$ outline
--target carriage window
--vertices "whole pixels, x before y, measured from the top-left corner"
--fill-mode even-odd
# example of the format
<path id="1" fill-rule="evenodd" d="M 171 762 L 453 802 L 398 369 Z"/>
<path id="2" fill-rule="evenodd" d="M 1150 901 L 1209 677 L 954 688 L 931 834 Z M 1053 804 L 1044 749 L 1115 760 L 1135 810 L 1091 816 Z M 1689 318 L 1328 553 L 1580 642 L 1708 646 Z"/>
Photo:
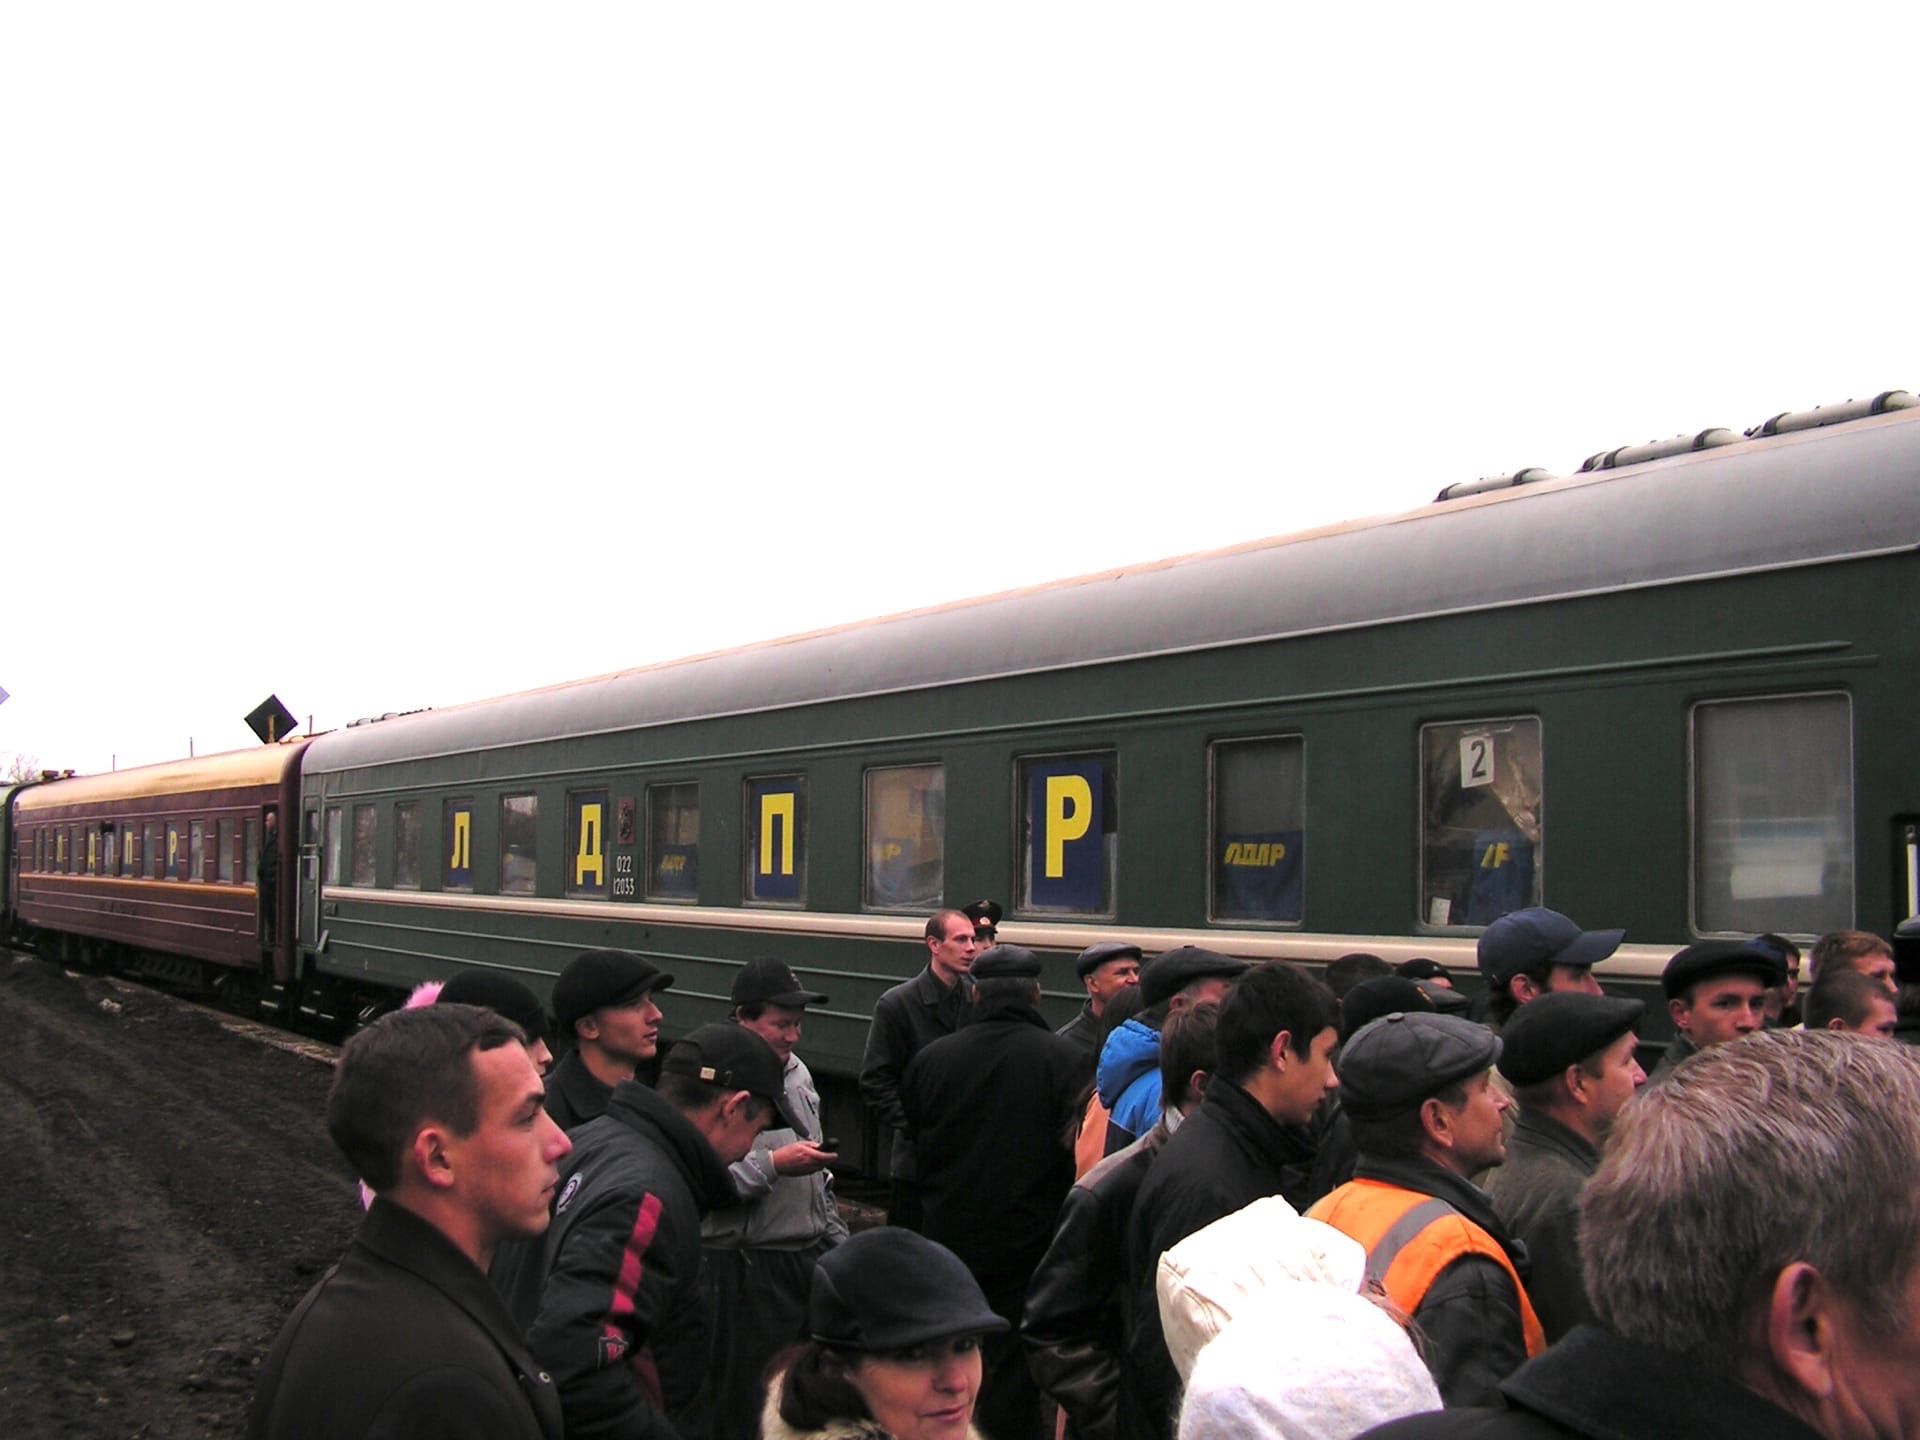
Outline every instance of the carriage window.
<path id="1" fill-rule="evenodd" d="M 932 910 L 939 908 L 944 889 L 944 767 L 934 765 L 867 770 L 865 776 L 866 869 L 864 902 L 871 909 Z"/>
<path id="2" fill-rule="evenodd" d="M 354 805 L 352 812 L 352 831 L 350 865 L 351 884 L 356 887 L 372 887 L 376 880 L 376 809 L 372 804 Z"/>
<path id="3" fill-rule="evenodd" d="M 164 853 L 161 847 L 161 827 L 158 821 L 145 822 L 143 849 L 148 878 L 162 878 Z"/>
<path id="4" fill-rule="evenodd" d="M 1113 751 L 1024 759 L 1019 764 L 1022 843 L 1019 908 L 1030 913 L 1112 915 L 1118 833 L 1117 758 Z"/>
<path id="5" fill-rule="evenodd" d="M 500 803 L 500 853 L 499 894 L 531 894 L 535 891 L 536 853 L 537 798 L 532 795 L 504 796 Z"/>
<path id="6" fill-rule="evenodd" d="M 750 902 L 800 905 L 805 901 L 806 851 L 805 779 L 801 775 L 752 778 L 745 783 L 745 899 Z"/>
<path id="7" fill-rule="evenodd" d="M 1694 708 L 1692 743 L 1694 927 L 1701 932 L 1820 934 L 1854 924 L 1853 801 L 1850 701 L 1842 694 L 1703 703 Z"/>
<path id="8" fill-rule="evenodd" d="M 344 834 L 343 813 L 339 807 L 331 807 L 326 810 L 325 831 L 325 863 L 323 884 L 338 885 L 342 883 Z"/>
<path id="9" fill-rule="evenodd" d="M 196 883 L 205 881 L 205 821 L 196 819 L 189 822 L 189 860 L 187 878 Z"/>
<path id="10" fill-rule="evenodd" d="M 1298 924 L 1302 921 L 1304 845 L 1304 741 L 1294 738 L 1223 742 L 1210 746 L 1212 802 L 1211 891 L 1213 920 Z"/>
<path id="11" fill-rule="evenodd" d="M 95 827 L 89 825 L 85 827 L 86 872 L 90 875 L 99 874 L 99 859 L 100 837 Z"/>
<path id="12" fill-rule="evenodd" d="M 119 873 L 119 832 L 117 827 L 110 824 L 103 827 L 103 847 L 102 874 L 116 877 Z"/>
<path id="13" fill-rule="evenodd" d="M 700 817 L 699 786 L 693 783 L 647 786 L 646 793 L 647 855 L 647 894 L 650 899 L 692 901 L 698 897 L 699 825 Z"/>
<path id="14" fill-rule="evenodd" d="M 442 842 L 443 871 L 442 888 L 449 890 L 471 890 L 473 886 L 472 853 L 473 801 L 465 799 L 445 801 L 443 813 L 444 824 Z"/>
<path id="15" fill-rule="evenodd" d="M 220 883 L 233 883 L 235 876 L 235 849 L 236 831 L 235 822 L 231 819 L 224 818 L 218 821 L 217 830 L 218 860 L 217 878 Z"/>
<path id="16" fill-rule="evenodd" d="M 142 827 L 136 823 L 123 826 L 124 836 L 123 874 L 132 877 L 139 877 L 143 872 L 144 856 L 141 843 Z"/>
<path id="17" fill-rule="evenodd" d="M 568 871 L 567 894 L 595 899 L 608 894 L 607 871 L 607 822 L 609 811 L 608 791 L 569 793 L 567 800 L 567 839 Z"/>
<path id="18" fill-rule="evenodd" d="M 395 806 L 395 847 L 393 885 L 397 888 L 418 889 L 422 887 L 421 847 L 422 843 L 420 804 L 416 802 L 403 802 Z"/>
<path id="19" fill-rule="evenodd" d="M 1421 922 L 1429 926 L 1484 926 L 1507 912 L 1541 904 L 1543 811 L 1541 728 L 1535 716 L 1424 726 L 1422 730 L 1422 863 Z"/>
<path id="20" fill-rule="evenodd" d="M 245 827 L 243 869 L 240 877 L 241 883 L 253 883 L 257 881 L 259 866 L 261 820 L 257 817 L 248 817 L 245 822 Z"/>

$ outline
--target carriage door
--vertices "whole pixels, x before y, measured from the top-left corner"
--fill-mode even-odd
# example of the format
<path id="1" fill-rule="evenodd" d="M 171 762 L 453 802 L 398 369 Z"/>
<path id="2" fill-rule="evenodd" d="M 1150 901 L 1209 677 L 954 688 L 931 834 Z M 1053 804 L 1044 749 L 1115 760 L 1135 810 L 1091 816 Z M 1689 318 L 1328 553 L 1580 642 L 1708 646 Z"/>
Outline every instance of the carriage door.
<path id="1" fill-rule="evenodd" d="M 303 800 L 298 854 L 300 896 L 298 922 L 301 947 L 310 953 L 317 953 L 320 945 L 320 901 L 322 872 L 321 811 L 318 799 Z"/>

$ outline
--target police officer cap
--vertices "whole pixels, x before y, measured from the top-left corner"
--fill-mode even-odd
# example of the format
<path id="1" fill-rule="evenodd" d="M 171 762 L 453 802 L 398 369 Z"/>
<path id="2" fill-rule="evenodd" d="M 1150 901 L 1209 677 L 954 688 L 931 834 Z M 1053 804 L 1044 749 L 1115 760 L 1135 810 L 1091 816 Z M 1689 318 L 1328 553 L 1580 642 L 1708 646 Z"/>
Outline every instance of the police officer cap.
<path id="1" fill-rule="evenodd" d="M 1641 1001 L 1580 993 L 1552 993 L 1521 1006 L 1501 1029 L 1503 1046 L 1498 1069 L 1515 1086 L 1528 1086 L 1550 1079 L 1608 1047 L 1637 1026 L 1645 1009 Z"/>
<path id="2" fill-rule="evenodd" d="M 808 1306 L 808 1328 L 812 1339 L 825 1345 L 863 1352 L 894 1351 L 949 1337 L 1004 1331 L 1009 1323 L 993 1312 L 966 1266 L 948 1249 L 909 1230 L 885 1226 L 857 1234 L 824 1254 L 814 1267 Z"/>
<path id="3" fill-rule="evenodd" d="M 549 1020 L 543 1006 L 528 987 L 509 976 L 483 969 L 466 969 L 444 984 L 435 1003 L 454 1003 L 471 1005 L 490 1010 L 518 1024 L 530 1040 L 546 1040 L 551 1033 Z"/>
<path id="4" fill-rule="evenodd" d="M 1159 955 L 1143 967 L 1141 981 L 1143 1007 L 1150 1008 L 1164 1002 L 1195 980 L 1218 977 L 1236 978 L 1248 968 L 1246 961 L 1189 945 Z"/>
<path id="5" fill-rule="evenodd" d="M 1535 907 L 1511 912 L 1494 920 L 1482 933 L 1477 946 L 1478 965 L 1492 987 L 1504 987 L 1514 976 L 1543 965 L 1560 965 L 1585 969 L 1616 951 L 1624 936 L 1624 930 L 1582 931 L 1569 917 L 1550 909 Z"/>
<path id="6" fill-rule="evenodd" d="M 1103 964 L 1119 959 L 1128 958 L 1139 960 L 1143 954 L 1141 947 L 1124 942 L 1108 941 L 1094 944 L 1082 951 L 1076 962 L 1076 973 L 1083 980 Z"/>
<path id="7" fill-rule="evenodd" d="M 1781 957 L 1769 950 L 1758 947 L 1747 941 L 1718 940 L 1698 943 L 1676 953 L 1668 962 L 1662 974 L 1663 988 L 1668 999 L 1681 997 L 1701 981 L 1727 974 L 1749 974 L 1768 987 L 1785 984 L 1786 968 Z"/>
<path id="8" fill-rule="evenodd" d="M 828 995 L 803 989 L 790 966 L 775 958 L 763 957 L 749 960 L 734 978 L 730 996 L 733 1006 L 740 1007 L 755 1004 L 770 1004 L 792 1009 L 800 1009 L 810 1004 L 825 1004 Z"/>
<path id="9" fill-rule="evenodd" d="M 552 999 L 556 1022 L 563 1036 L 572 1036 L 575 1022 L 600 1008 L 632 1002 L 656 991 L 670 988 L 675 978 L 636 955 L 621 950 L 601 950 L 582 953 L 567 965 L 554 984 Z"/>
<path id="10" fill-rule="evenodd" d="M 739 1024 L 719 1022 L 701 1026 L 671 1048 L 661 1066 L 662 1073 L 689 1077 L 730 1092 L 745 1091 L 772 1104 L 779 1126 L 799 1130 L 785 1105 L 784 1064 L 761 1036 Z"/>
<path id="11" fill-rule="evenodd" d="M 991 947 L 976 958 L 971 968 L 971 974 L 977 980 L 1016 978 L 1037 978 L 1041 972 L 1040 958 L 1030 949 L 1008 944 Z"/>
<path id="12" fill-rule="evenodd" d="M 995 930 L 1002 917 L 1002 907 L 996 902 L 989 899 L 983 899 L 961 907 L 961 911 L 977 928 L 983 925 Z"/>
<path id="13" fill-rule="evenodd" d="M 1383 1119 L 1413 1110 L 1425 1099 L 1448 1086 L 1486 1071 L 1501 1054 L 1501 1039 L 1482 1025 L 1458 1017 L 1427 1013 L 1395 1013 L 1369 1022 L 1346 1042 L 1338 1063 L 1343 1108 L 1357 1120 Z"/>

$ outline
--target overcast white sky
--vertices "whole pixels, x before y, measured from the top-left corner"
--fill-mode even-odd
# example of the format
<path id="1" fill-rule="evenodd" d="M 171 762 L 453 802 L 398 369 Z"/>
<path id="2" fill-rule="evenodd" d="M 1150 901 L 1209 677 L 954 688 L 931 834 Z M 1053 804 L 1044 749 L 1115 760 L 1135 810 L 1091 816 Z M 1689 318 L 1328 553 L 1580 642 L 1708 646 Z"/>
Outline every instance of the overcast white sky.
<path id="1" fill-rule="evenodd" d="M 8 616 L 0 646 L 0 752 L 90 772 L 253 743 L 240 717 L 270 691 L 322 730 L 370 713 L 440 705 L 1063 576 L 1422 504 L 1444 484 L 1537 463 L 1565 473 L 1592 451 L 1919 383 L 1911 73 L 1920 9 L 1901 7 L 1132 5 L 178 4 L 0 7 L 0 463 Z"/>

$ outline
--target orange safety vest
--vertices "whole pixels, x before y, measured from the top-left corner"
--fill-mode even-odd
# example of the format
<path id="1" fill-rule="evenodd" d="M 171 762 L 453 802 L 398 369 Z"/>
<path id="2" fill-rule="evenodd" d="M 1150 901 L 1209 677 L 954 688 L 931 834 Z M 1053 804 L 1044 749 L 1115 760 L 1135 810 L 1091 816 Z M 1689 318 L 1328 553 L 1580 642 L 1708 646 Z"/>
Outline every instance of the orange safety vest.
<path id="1" fill-rule="evenodd" d="M 1482 1227 L 1467 1219 L 1443 1199 L 1378 1181 L 1357 1178 L 1339 1187 L 1309 1208 L 1308 1217 L 1331 1225 L 1360 1243 L 1367 1251 L 1366 1278 L 1411 1318 L 1436 1278 L 1451 1264 L 1468 1255 L 1480 1255 L 1498 1263 L 1511 1277 L 1518 1299 L 1526 1353 L 1530 1359 L 1546 1349 L 1545 1335 L 1522 1281 L 1504 1248 Z"/>

